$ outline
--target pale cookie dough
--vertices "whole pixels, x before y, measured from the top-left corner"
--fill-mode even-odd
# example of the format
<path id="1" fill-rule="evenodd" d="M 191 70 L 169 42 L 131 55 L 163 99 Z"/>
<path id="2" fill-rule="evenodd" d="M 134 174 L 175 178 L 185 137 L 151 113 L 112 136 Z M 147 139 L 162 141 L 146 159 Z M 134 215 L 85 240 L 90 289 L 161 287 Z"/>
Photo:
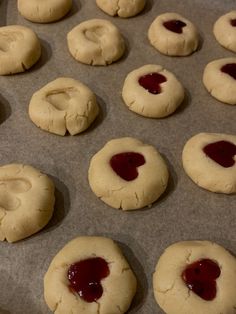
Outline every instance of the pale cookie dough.
<path id="1" fill-rule="evenodd" d="M 137 69 L 128 74 L 125 80 L 122 93 L 123 100 L 130 110 L 135 112 L 145 117 L 158 118 L 166 117 L 174 112 L 184 99 L 184 88 L 174 75 L 170 72 L 164 69 L 162 66 L 150 64 Z M 150 93 L 150 92 L 139 84 L 139 79 L 142 77 L 152 73 L 157 73 L 162 75 L 166 78 L 166 82 L 161 83 L 160 86 L 161 92 L 157 94 Z"/>
<path id="2" fill-rule="evenodd" d="M 185 241 L 174 244 L 167 248 L 159 260 L 156 266 L 155 272 L 153 276 L 153 283 L 155 299 L 164 312 L 168 314 L 231 314 L 235 313 L 236 303 L 236 259 L 226 250 L 217 244 L 207 241 Z M 210 301 L 206 301 L 189 289 L 183 280 L 181 275 L 187 266 L 202 259 L 210 259 L 220 267 L 221 273 L 216 282 L 217 289 L 215 298 Z"/>
<path id="3" fill-rule="evenodd" d="M 236 52 L 236 10 L 234 10 L 220 17 L 215 23 L 213 28 L 213 32 L 217 41 L 225 48 L 230 50 L 234 52 Z"/>
<path id="4" fill-rule="evenodd" d="M 221 141 L 226 141 L 236 145 L 236 135 L 209 133 L 201 133 L 196 135 L 189 139 L 185 145 L 183 150 L 182 157 L 183 165 L 184 169 L 190 178 L 198 185 L 203 188 L 213 192 L 229 194 L 236 193 L 236 163 L 233 165 L 227 168 L 224 167 L 209 157 L 207 155 L 203 150 L 208 144 L 215 143 Z M 236 154 L 229 159 L 233 162 L 233 160 L 236 161 Z"/>
<path id="5" fill-rule="evenodd" d="M 152 146 L 145 144 L 134 138 L 127 137 L 125 138 L 114 139 L 110 141 L 97 153 L 91 158 L 88 175 L 90 187 L 97 197 L 110 206 L 114 208 L 125 210 L 129 210 L 138 209 L 150 205 L 156 201 L 166 189 L 168 181 L 168 170 L 164 160 L 156 149 Z M 131 152 L 140 154 L 145 158 L 145 163 L 137 168 L 138 175 L 136 179 L 128 181 L 119 176 L 113 169 L 110 164 L 111 158 L 117 154 Z"/>
<path id="6" fill-rule="evenodd" d="M 72 6 L 72 0 L 18 0 L 17 4 L 18 8 L 18 10 L 23 17 L 33 22 L 40 23 L 47 23 L 56 21 L 60 19 L 66 15 L 68 13 Z"/>
<path id="7" fill-rule="evenodd" d="M 44 296 L 47 304 L 52 311 L 57 314 L 68 314 L 72 313 L 89 314 L 121 314 L 127 311 L 135 294 L 137 282 L 135 276 L 125 258 L 119 248 L 111 239 L 103 237 L 87 237 L 78 237 L 71 241 L 54 257 L 44 278 Z M 75 292 L 69 289 L 69 281 L 67 275 L 70 265 L 83 260 L 98 257 L 103 258 L 108 264 L 110 273 L 106 278 L 102 279 L 101 283 L 103 290 L 102 296 L 95 302 L 86 302 Z"/>
<path id="8" fill-rule="evenodd" d="M 19 164 L 11 164 L 0 167 L 0 240 L 3 241 L 14 242 L 25 238 L 37 232 L 45 226 L 52 217 L 55 199 L 54 196 L 54 184 L 47 176 L 31 166 Z"/>
<path id="9" fill-rule="evenodd" d="M 62 77 L 51 82 L 38 91 L 32 96 L 29 106 L 29 115 L 31 120 L 40 128 L 49 132 L 60 135 L 65 135 L 67 131 L 72 135 L 77 134 L 87 129 L 94 120 L 98 114 L 99 108 L 97 104 L 96 97 L 92 91 L 86 86 L 80 82 L 71 78 L 66 78 Z"/>
<path id="10" fill-rule="evenodd" d="M 12 25 L 8 26 L 0 27 L 0 75 L 5 75 L 23 72 L 33 66 L 37 62 L 41 55 L 41 46 L 38 38 L 36 34 L 30 29 L 26 27 L 18 25 Z"/>
<path id="11" fill-rule="evenodd" d="M 203 82 L 206 88 L 211 95 L 218 100 L 224 103 L 232 105 L 236 105 L 236 78 L 234 78 L 228 74 L 221 71 L 222 67 L 228 64 L 234 64 L 236 68 L 236 58 L 226 58 L 215 60 L 207 64 L 204 71 L 203 78 Z M 235 74 L 236 76 L 236 71 Z"/>
<path id="12" fill-rule="evenodd" d="M 76 60 L 86 64 L 93 65 L 107 65 L 120 59 L 124 53 L 125 49 L 125 43 L 123 38 L 116 26 L 110 22 L 106 20 L 100 19 L 94 19 L 83 22 L 74 28 L 67 34 L 68 47 L 71 54 Z"/>
<path id="13" fill-rule="evenodd" d="M 176 13 L 165 13 L 158 16 L 151 25 L 148 31 L 148 37 L 150 42 L 157 50 L 163 54 L 171 56 L 186 56 L 192 53 L 197 50 L 199 43 L 199 37 L 198 32 L 195 26 L 188 20 L 182 16 Z M 180 21 L 186 24 L 182 29 L 182 33 L 177 33 L 169 30 L 162 24 L 170 21 Z"/>
<path id="14" fill-rule="evenodd" d="M 134 16 L 141 12 L 143 10 L 146 3 L 146 0 L 96 0 L 97 6 L 103 11 L 109 15 L 114 16 L 118 16 L 124 18 L 126 18 Z"/>

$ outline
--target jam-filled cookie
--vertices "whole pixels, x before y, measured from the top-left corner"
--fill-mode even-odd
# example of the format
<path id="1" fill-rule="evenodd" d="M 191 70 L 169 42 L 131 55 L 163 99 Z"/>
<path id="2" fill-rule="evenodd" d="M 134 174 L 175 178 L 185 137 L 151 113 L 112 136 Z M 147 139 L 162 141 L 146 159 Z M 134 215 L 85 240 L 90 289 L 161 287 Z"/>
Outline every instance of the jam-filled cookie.
<path id="1" fill-rule="evenodd" d="M 236 105 L 236 58 L 232 57 L 230 58 L 226 58 L 215 60 L 207 64 L 204 71 L 203 78 L 203 82 L 206 88 L 211 95 L 218 100 L 224 103 L 232 105 Z"/>
<path id="2" fill-rule="evenodd" d="M 142 11 L 146 3 L 146 0 L 100 0 L 96 0 L 97 6 L 103 11 L 108 14 L 112 16 L 120 16 L 118 17 L 126 18 L 131 17 L 136 15 Z"/>
<path id="3" fill-rule="evenodd" d="M 184 169 L 188 175 L 195 183 L 201 187 L 213 192 L 229 194 L 236 193 L 236 136 L 234 135 L 210 133 L 200 133 L 191 138 L 184 146 L 182 157 Z"/>
<path id="4" fill-rule="evenodd" d="M 222 16 L 216 21 L 214 25 L 213 32 L 217 41 L 225 48 L 230 50 L 234 52 L 236 52 L 236 10 L 234 10 Z"/>
<path id="5" fill-rule="evenodd" d="M 173 113 L 182 102 L 185 94 L 183 86 L 172 73 L 164 69 L 162 66 L 150 64 L 137 69 L 128 74 L 125 80 L 122 93 L 123 100 L 130 110 L 146 117 L 159 118 L 165 117 Z"/>
<path id="6" fill-rule="evenodd" d="M 114 208 L 129 210 L 138 209 L 150 205 L 157 200 L 167 187 L 168 179 L 168 170 L 165 162 L 157 150 L 152 146 L 145 144 L 134 138 L 128 137 L 110 140 L 101 150 L 92 157 L 88 173 L 89 183 L 92 190 L 102 201 Z"/>
<path id="7" fill-rule="evenodd" d="M 235 312 L 236 304 L 236 259 L 226 250 L 217 244 L 207 241 L 184 241 L 172 245 L 166 249 L 160 258 L 156 266 L 155 272 L 153 276 L 153 283 L 155 299 L 164 312 L 168 314 L 207 314 L 214 314 L 218 313 L 225 314 L 230 314 Z"/>
<path id="8" fill-rule="evenodd" d="M 62 314 L 68 314 L 73 313 L 88 314 L 121 314 L 127 311 L 135 294 L 137 284 L 135 276 L 125 258 L 119 248 L 111 239 L 102 237 L 85 237 L 76 238 L 68 243 L 53 259 L 45 276 L 44 281 L 44 296 L 47 304 L 53 313 Z"/>
<path id="9" fill-rule="evenodd" d="M 199 43 L 199 37 L 198 32 L 195 26 L 188 20 L 182 16 L 176 13 L 165 13 L 158 16 L 151 25 L 148 31 L 148 37 L 150 42 L 157 50 L 163 54 L 171 56 L 186 56 L 192 53 L 197 50 Z"/>

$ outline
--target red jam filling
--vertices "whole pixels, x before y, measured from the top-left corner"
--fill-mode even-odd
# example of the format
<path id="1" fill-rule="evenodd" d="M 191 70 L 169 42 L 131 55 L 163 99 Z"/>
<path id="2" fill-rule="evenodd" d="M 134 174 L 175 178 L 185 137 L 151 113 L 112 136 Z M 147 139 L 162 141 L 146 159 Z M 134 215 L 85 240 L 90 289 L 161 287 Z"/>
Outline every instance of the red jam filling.
<path id="1" fill-rule="evenodd" d="M 161 92 L 161 88 L 160 84 L 165 82 L 167 81 L 166 77 L 158 73 L 150 73 L 139 78 L 139 84 L 149 92 L 153 94 L 160 94 Z"/>
<path id="2" fill-rule="evenodd" d="M 236 27 L 236 19 L 231 19 L 230 24 L 231 22 L 231 26 Z"/>
<path id="3" fill-rule="evenodd" d="M 209 259 L 203 259 L 189 265 L 182 273 L 182 278 L 185 283 L 187 287 L 204 300 L 209 301 L 213 300 L 216 296 L 217 291 L 216 284 L 216 279 L 221 275 L 221 271 L 217 263 Z"/>
<path id="4" fill-rule="evenodd" d="M 185 25 L 187 24 L 179 20 L 171 20 L 163 23 L 164 27 L 170 31 L 180 34 L 183 33 L 183 27 L 187 26 Z"/>
<path id="5" fill-rule="evenodd" d="M 232 64 L 227 64 L 222 67 L 221 70 L 222 72 L 227 74 L 229 75 L 236 80 L 236 63 L 230 63 Z"/>
<path id="6" fill-rule="evenodd" d="M 137 178 L 138 174 L 137 167 L 141 166 L 145 164 L 145 160 L 144 156 L 138 153 L 130 152 L 124 152 L 126 153 L 122 153 L 114 155 L 110 160 L 110 164 L 112 168 L 116 173 L 119 176 L 123 179 L 127 181 L 131 181 Z"/>
<path id="7" fill-rule="evenodd" d="M 79 294 L 82 299 L 87 302 L 94 302 L 100 298 L 103 293 L 103 289 L 101 284 L 101 280 L 107 277 L 110 273 L 109 267 L 107 262 L 103 258 L 97 257 L 95 258 L 91 258 L 83 260 L 71 265 L 69 268 L 67 276 L 70 283 L 69 288 L 73 291 Z"/>
<path id="8" fill-rule="evenodd" d="M 222 166 L 222 167 L 227 168 L 232 167 L 235 163 L 234 157 L 236 154 L 236 146 L 232 143 L 225 141 L 222 141 L 224 140 L 209 144 L 203 148 L 204 153 L 210 158 Z"/>

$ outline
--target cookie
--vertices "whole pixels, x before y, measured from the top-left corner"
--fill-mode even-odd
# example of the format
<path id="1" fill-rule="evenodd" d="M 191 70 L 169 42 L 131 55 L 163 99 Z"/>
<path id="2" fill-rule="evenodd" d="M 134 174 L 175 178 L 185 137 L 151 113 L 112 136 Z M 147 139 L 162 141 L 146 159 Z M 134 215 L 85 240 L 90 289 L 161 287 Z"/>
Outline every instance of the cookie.
<path id="1" fill-rule="evenodd" d="M 151 25 L 148 31 L 148 37 L 150 42 L 157 50 L 163 54 L 171 56 L 186 56 L 191 54 L 198 49 L 199 41 L 199 37 L 198 32 L 195 26 L 188 20 L 182 16 L 176 13 L 165 13 L 158 16 Z"/>
<path id="2" fill-rule="evenodd" d="M 203 82 L 206 88 L 211 95 L 218 100 L 224 103 L 232 105 L 236 105 L 236 58 L 226 58 L 215 60 L 207 64 L 204 70 L 203 78 Z"/>
<path id="3" fill-rule="evenodd" d="M 77 61 L 87 64 L 92 65 L 108 65 L 116 61 L 121 58 L 124 53 L 125 49 L 125 43 L 123 38 L 116 26 L 110 22 L 106 20 L 100 19 L 93 19 L 83 22 L 74 28 L 67 34 L 68 47 L 71 54 Z"/>
<path id="4" fill-rule="evenodd" d="M 103 11 L 109 15 L 114 16 L 118 16 L 124 18 L 126 18 L 134 16 L 141 12 L 143 10 L 147 0 L 101 0 L 96 0 L 96 3 L 99 8 Z"/>
<path id="5" fill-rule="evenodd" d="M 234 52 L 236 52 L 236 10 L 234 10 L 220 17 L 215 23 L 213 28 L 213 32 L 217 41 L 225 48 Z"/>
<path id="6" fill-rule="evenodd" d="M 153 283 L 155 299 L 164 312 L 168 314 L 197 314 L 201 313 L 214 314 L 227 314 L 235 312 L 236 304 L 236 259 L 226 250 L 217 244 L 207 241 L 186 241 L 173 244 L 167 248 L 159 260 L 156 266 L 155 272 L 153 276 Z"/>
<path id="7" fill-rule="evenodd" d="M 65 135 L 67 131 L 72 135 L 77 134 L 87 129 L 94 120 L 99 112 L 99 108 L 96 101 L 96 97 L 90 89 L 82 83 L 71 78 L 62 77 L 51 82 L 38 91 L 32 96 L 29 106 L 29 114 L 30 118 L 37 126 L 46 131 L 59 135 Z"/>
<path id="8" fill-rule="evenodd" d="M 234 135 L 210 133 L 201 133 L 194 136 L 185 144 L 182 155 L 183 165 L 184 169 L 190 178 L 198 185 L 203 188 L 213 192 L 229 194 L 236 192 L 236 136 Z"/>
<path id="9" fill-rule="evenodd" d="M 136 278 L 122 253 L 119 248 L 111 239 L 103 237 L 85 237 L 78 237 L 71 241 L 54 257 L 44 278 L 44 296 L 47 304 L 53 313 L 62 314 L 76 313 L 85 314 L 111 314 L 121 314 L 127 311 L 136 292 Z"/>
<path id="10" fill-rule="evenodd" d="M 0 27 L 0 75 L 7 75 L 26 71 L 28 69 L 34 65 L 37 62 L 41 55 L 41 46 L 38 38 L 36 34 L 30 29 L 26 27 L 18 25 L 11 25 L 9 26 Z"/>
<path id="11" fill-rule="evenodd" d="M 174 112 L 182 102 L 184 99 L 184 88 L 174 75 L 170 72 L 164 69 L 162 66 L 150 64 L 137 69 L 128 74 L 125 80 L 122 93 L 123 100 L 130 110 L 135 112 L 145 117 L 158 118 L 166 117 Z"/>
<path id="12" fill-rule="evenodd" d="M 66 15 L 68 13 L 72 6 L 72 0 L 48 0 L 44 1 L 40 0 L 18 0 L 17 3 L 18 10 L 23 17 L 32 22 L 41 23 L 48 23 L 56 21 L 60 19 Z"/>
<path id="13" fill-rule="evenodd" d="M 88 175 L 89 183 L 92 190 L 96 195 L 100 199 L 111 207 L 126 210 L 138 209 L 150 205 L 156 201 L 166 189 L 168 181 L 168 169 L 163 159 L 157 150 L 153 146 L 147 145 L 136 139 L 129 137 L 124 138 L 114 139 L 110 141 L 97 153 L 91 158 Z"/>
<path id="14" fill-rule="evenodd" d="M 52 216 L 55 199 L 54 196 L 54 184 L 49 178 L 38 170 L 28 165 L 16 164 L 11 164 L 0 167 L 0 240 L 3 241 L 14 242 L 25 238 L 37 232 L 45 226 Z"/>

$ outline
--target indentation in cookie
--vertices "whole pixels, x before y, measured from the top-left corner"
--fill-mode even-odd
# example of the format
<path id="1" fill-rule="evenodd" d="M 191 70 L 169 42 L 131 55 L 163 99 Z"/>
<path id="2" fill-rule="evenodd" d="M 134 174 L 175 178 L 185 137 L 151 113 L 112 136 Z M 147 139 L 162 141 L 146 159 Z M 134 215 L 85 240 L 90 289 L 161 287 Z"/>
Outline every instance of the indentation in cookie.
<path id="1" fill-rule="evenodd" d="M 236 19 L 231 19 L 230 24 L 231 22 L 231 26 L 236 27 Z"/>
<path id="2" fill-rule="evenodd" d="M 24 38 L 23 34 L 19 31 L 1 31 L 0 34 L 0 52 L 7 52 L 10 50 L 12 43 L 14 43 L 16 41 L 20 41 L 24 39 Z"/>
<path id="3" fill-rule="evenodd" d="M 54 90 L 47 94 L 46 99 L 46 100 L 54 106 L 57 110 L 62 111 L 67 110 L 70 104 L 70 100 L 75 97 L 78 92 L 78 90 L 72 87 L 70 88 L 69 88 L 58 90 Z"/>
<path id="4" fill-rule="evenodd" d="M 139 84 L 149 92 L 153 94 L 160 94 L 162 91 L 160 84 L 161 84 L 167 81 L 166 77 L 164 75 L 157 73 L 150 73 L 139 78 Z"/>
<path id="5" fill-rule="evenodd" d="M 232 63 L 224 65 L 221 69 L 222 72 L 227 74 L 229 75 L 236 80 L 236 63 Z"/>
<path id="6" fill-rule="evenodd" d="M 15 210 L 19 208 L 21 204 L 21 200 L 16 197 L 10 193 L 6 192 L 8 191 L 3 191 L 0 187 L 0 209 L 2 209 L 6 211 L 11 211 Z"/>
<path id="7" fill-rule="evenodd" d="M 89 29 L 84 32 L 85 36 L 88 40 L 93 42 L 96 43 L 100 43 L 101 41 L 101 37 L 105 35 L 106 35 L 107 31 L 105 27 L 101 26 L 96 26 L 98 27 L 94 27 Z"/>
<path id="8" fill-rule="evenodd" d="M 0 179 L 0 189 L 3 190 L 3 189 L 15 194 L 21 193 L 25 193 L 26 192 L 32 188 L 31 182 L 23 178 L 19 179 L 13 178 L 10 179 Z"/>
<path id="9" fill-rule="evenodd" d="M 183 29 L 186 25 L 187 24 L 180 20 L 169 20 L 171 21 L 167 21 L 163 23 L 164 27 L 170 31 L 180 34 L 184 33 L 183 32 Z"/>

